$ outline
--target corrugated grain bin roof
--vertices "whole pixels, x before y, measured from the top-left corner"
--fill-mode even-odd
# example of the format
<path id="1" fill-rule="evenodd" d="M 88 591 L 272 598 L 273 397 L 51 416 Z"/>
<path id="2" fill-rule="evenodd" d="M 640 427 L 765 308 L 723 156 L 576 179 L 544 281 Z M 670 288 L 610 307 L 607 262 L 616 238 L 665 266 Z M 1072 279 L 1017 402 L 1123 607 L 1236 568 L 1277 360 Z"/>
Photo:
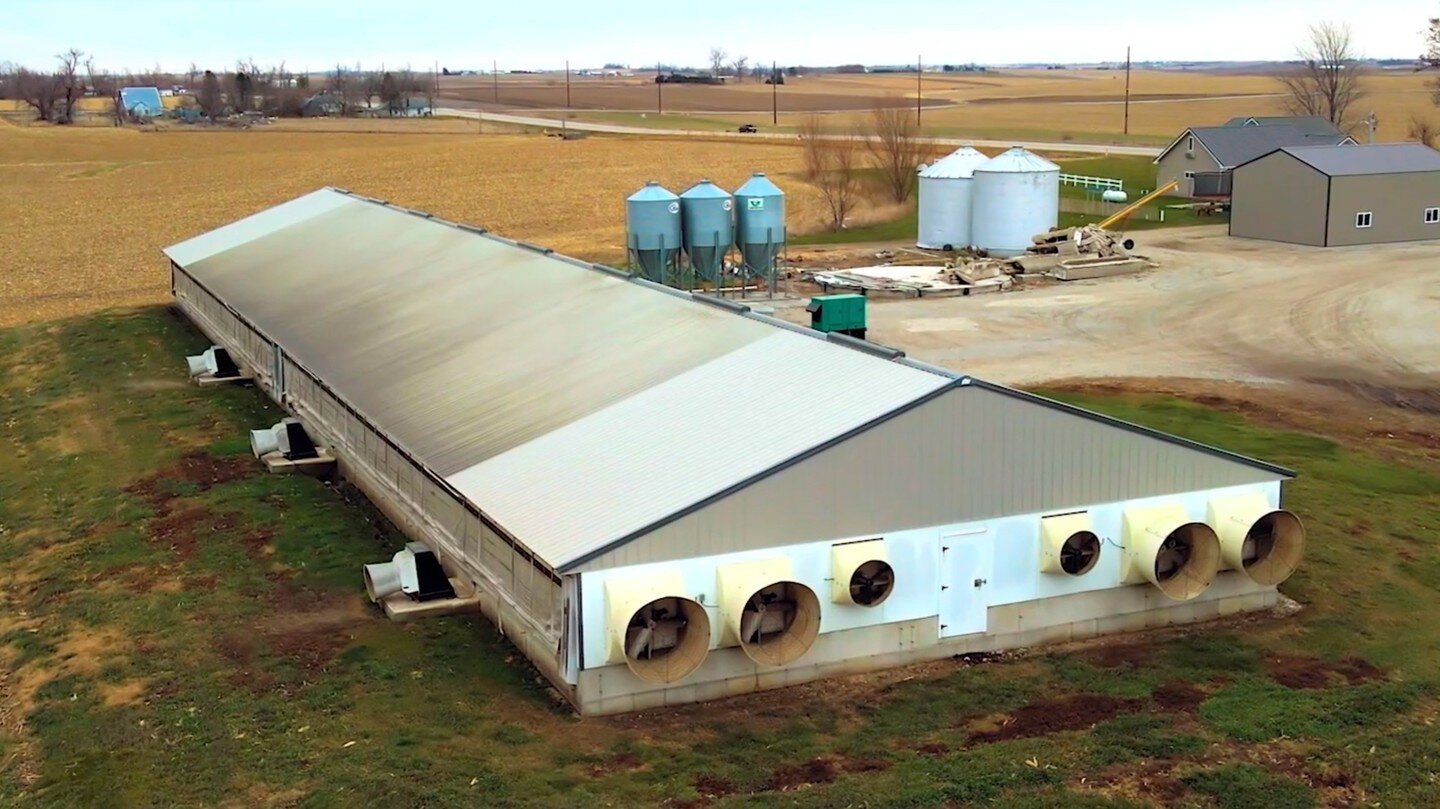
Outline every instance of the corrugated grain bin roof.
<path id="1" fill-rule="evenodd" d="M 967 179 L 972 177 L 975 169 L 989 160 L 987 156 L 971 147 L 963 146 L 919 172 L 919 177 L 927 179 Z"/>
<path id="2" fill-rule="evenodd" d="M 1016 146 L 990 159 L 973 170 L 977 172 L 1014 173 L 1030 173 L 1059 172 L 1059 166 L 1021 147 Z"/>

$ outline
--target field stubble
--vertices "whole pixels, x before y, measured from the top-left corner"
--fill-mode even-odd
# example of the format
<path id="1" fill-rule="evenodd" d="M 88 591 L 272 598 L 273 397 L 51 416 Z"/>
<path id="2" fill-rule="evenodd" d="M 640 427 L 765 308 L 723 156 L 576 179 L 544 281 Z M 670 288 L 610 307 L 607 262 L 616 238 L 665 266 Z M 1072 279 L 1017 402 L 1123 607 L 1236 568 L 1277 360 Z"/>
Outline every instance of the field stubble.
<path id="1" fill-rule="evenodd" d="M 703 177 L 733 189 L 754 171 L 766 171 L 786 189 L 792 228 L 818 227 L 821 203 L 815 189 L 794 176 L 801 166 L 801 152 L 792 145 L 593 137 L 571 142 L 531 135 L 470 135 L 454 133 L 454 121 L 415 122 L 410 134 L 313 132 L 296 123 L 269 131 L 161 131 L 12 127 L 0 128 L 0 218 L 7 236 L 0 282 L 0 326 L 66 316 L 113 306 L 164 300 L 168 281 L 161 248 L 320 187 L 332 185 L 490 229 L 588 259 L 618 261 L 623 257 L 624 197 L 651 178 L 678 192 Z"/>

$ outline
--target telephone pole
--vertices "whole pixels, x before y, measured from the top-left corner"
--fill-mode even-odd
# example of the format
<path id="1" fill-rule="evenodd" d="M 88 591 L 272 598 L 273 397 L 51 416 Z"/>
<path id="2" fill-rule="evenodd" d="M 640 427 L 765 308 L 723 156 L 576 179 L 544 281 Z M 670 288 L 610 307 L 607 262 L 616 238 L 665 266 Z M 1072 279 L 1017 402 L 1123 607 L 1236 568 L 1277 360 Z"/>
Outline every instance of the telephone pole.
<path id="1" fill-rule="evenodd" d="M 565 63 L 565 76 L 566 98 L 566 105 L 567 111 L 571 106 L 570 68 L 570 63 L 568 58 Z"/>
<path id="2" fill-rule="evenodd" d="M 1125 76 L 1124 126 L 1123 133 L 1128 136 L 1129 128 L 1130 87 L 1131 75 L 1131 47 L 1127 45 L 1127 51 Z"/>
<path id="3" fill-rule="evenodd" d="M 772 87 L 772 125 L 778 126 L 778 64 L 772 61 L 772 73 L 770 78 Z"/>
<path id="4" fill-rule="evenodd" d="M 916 103 L 917 121 L 917 128 L 920 124 L 921 117 L 922 95 L 922 78 L 923 66 L 921 56 L 917 53 L 917 99 Z"/>

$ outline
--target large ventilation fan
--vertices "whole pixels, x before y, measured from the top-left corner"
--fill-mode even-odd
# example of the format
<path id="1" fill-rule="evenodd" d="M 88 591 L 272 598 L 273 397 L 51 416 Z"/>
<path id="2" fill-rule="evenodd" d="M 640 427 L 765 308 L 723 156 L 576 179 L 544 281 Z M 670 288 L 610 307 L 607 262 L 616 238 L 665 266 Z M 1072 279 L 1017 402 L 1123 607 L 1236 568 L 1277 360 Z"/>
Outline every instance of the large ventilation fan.
<path id="1" fill-rule="evenodd" d="M 1271 509 L 1268 501 L 1263 494 L 1257 492 L 1242 495 L 1212 498 L 1208 511 L 1209 521 L 1217 527 L 1225 566 L 1240 571 L 1258 585 L 1277 585 L 1289 578 L 1297 568 L 1304 554 L 1305 530 L 1299 518 L 1289 511 Z"/>
<path id="2" fill-rule="evenodd" d="M 1183 507 L 1177 503 L 1163 506 L 1127 510 L 1125 514 L 1125 547 L 1130 569 L 1125 580 L 1133 582 L 1149 581 L 1169 598 L 1182 601 L 1195 598 L 1206 590 L 1216 575 L 1220 560 L 1220 545 L 1215 531 L 1204 523 L 1190 521 Z"/>
<path id="3" fill-rule="evenodd" d="M 797 659 L 809 649 L 818 633 L 818 601 L 808 587 L 795 582 L 776 582 L 753 593 L 745 602 L 740 621 L 740 638 L 742 650 L 754 661 L 769 665 L 783 665 Z"/>
<path id="4" fill-rule="evenodd" d="M 852 602 L 861 606 L 877 606 L 888 598 L 893 589 L 895 580 L 893 568 L 886 562 L 881 560 L 872 560 L 864 563 L 853 573 L 848 584 L 849 597 Z"/>
<path id="5" fill-rule="evenodd" d="M 683 591 L 683 583 L 677 572 L 633 580 L 615 579 L 606 582 L 607 609 L 613 640 L 611 661 L 625 663 L 632 673 L 646 682 L 658 684 L 673 683 L 695 671 L 705 661 L 711 642 L 710 620 L 705 608 L 695 600 L 678 594 Z"/>
<path id="6" fill-rule="evenodd" d="M 391 562 L 365 565 L 363 572 L 367 593 L 372 601 L 379 601 L 397 592 L 402 592 L 412 600 L 422 602 L 457 597 L 453 587 L 439 560 L 431 550 L 422 544 L 411 542 L 394 555 Z"/>
<path id="7" fill-rule="evenodd" d="M 1072 575 L 1083 575 L 1093 568 L 1098 560 L 1100 552 L 1100 541 L 1097 535 L 1089 531 L 1082 531 L 1071 535 L 1062 544 L 1059 553 L 1059 562 L 1062 572 Z"/>
<path id="8" fill-rule="evenodd" d="M 319 452 L 298 419 L 288 418 L 268 429 L 251 431 L 250 440 L 252 451 L 256 458 L 262 458 L 270 453 L 279 452 L 286 460 L 300 460 L 317 457 Z"/>
<path id="9" fill-rule="evenodd" d="M 1102 544 L 1098 535 L 1092 530 L 1089 512 L 1077 512 L 1041 518 L 1041 571 L 1048 573 L 1061 573 L 1073 576 L 1085 575 L 1094 568 L 1100 557 Z"/>
<path id="10" fill-rule="evenodd" d="M 790 578 L 790 564 L 786 557 L 728 566 L 720 569 L 718 575 L 727 640 L 737 644 L 751 660 L 761 665 L 780 666 L 797 660 L 812 646 L 819 632 L 820 613 L 819 600 L 809 587 Z"/>
<path id="11" fill-rule="evenodd" d="M 239 368 L 225 348 L 217 345 L 208 349 L 199 355 L 186 356 L 188 372 L 191 377 L 198 377 L 207 374 L 218 379 L 240 377 Z"/>

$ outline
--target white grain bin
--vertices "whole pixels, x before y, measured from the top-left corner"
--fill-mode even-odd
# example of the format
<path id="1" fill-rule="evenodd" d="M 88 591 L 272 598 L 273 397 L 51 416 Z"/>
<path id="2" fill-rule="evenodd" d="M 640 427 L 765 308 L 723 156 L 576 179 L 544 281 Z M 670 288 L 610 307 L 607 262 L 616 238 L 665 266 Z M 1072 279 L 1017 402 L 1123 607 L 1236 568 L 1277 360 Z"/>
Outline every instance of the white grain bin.
<path id="1" fill-rule="evenodd" d="M 920 171 L 918 175 L 918 225 L 917 247 L 933 249 L 957 249 L 971 245 L 971 231 L 973 171 L 988 160 L 984 154 L 968 146 L 964 146 Z"/>
<path id="2" fill-rule="evenodd" d="M 974 169 L 972 231 L 974 246 L 990 255 L 1005 257 L 1023 254 L 1032 243 L 1032 237 L 1057 227 L 1058 219 L 1060 170 L 1058 166 L 1020 147 L 1014 147 Z"/>

